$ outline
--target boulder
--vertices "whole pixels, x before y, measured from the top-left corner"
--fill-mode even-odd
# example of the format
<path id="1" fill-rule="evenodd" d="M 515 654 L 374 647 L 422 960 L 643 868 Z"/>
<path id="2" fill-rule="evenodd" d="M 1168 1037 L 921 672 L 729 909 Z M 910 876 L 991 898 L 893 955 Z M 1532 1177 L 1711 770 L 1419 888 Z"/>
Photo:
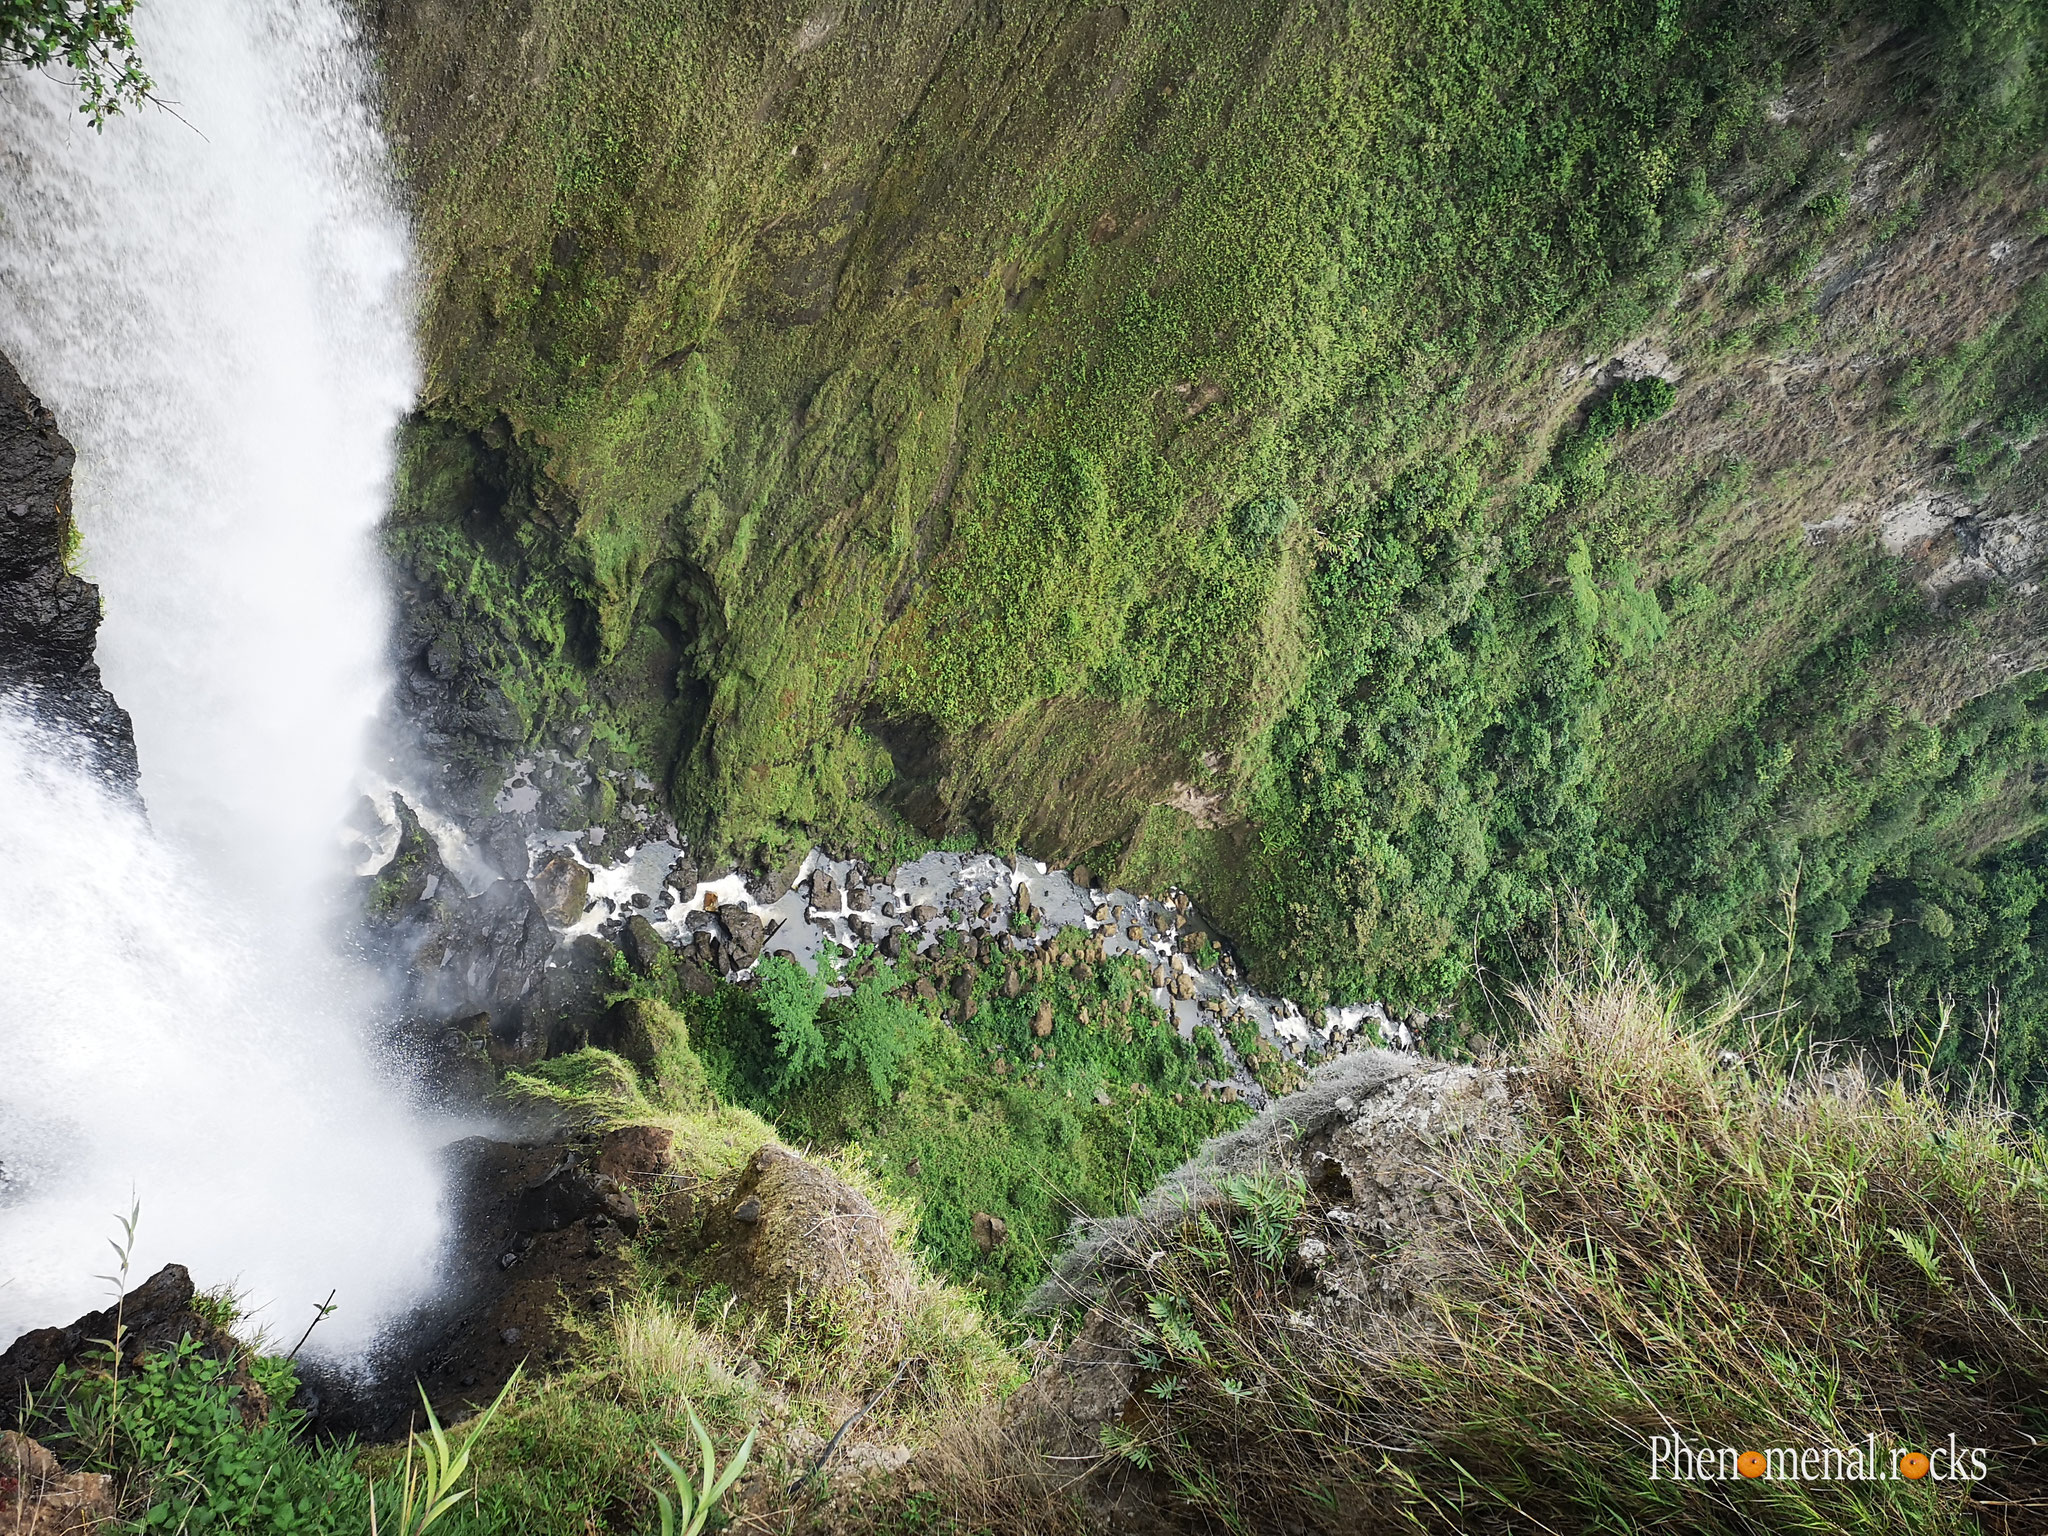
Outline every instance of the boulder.
<path id="1" fill-rule="evenodd" d="M 846 896 L 846 902 L 849 912 L 866 913 L 872 911 L 874 898 L 870 887 L 863 885 L 849 885 Z"/>
<path id="2" fill-rule="evenodd" d="M 1051 999 L 1041 1000 L 1031 1027 L 1034 1037 L 1045 1038 L 1052 1034 L 1054 1026 L 1054 1009 Z"/>
<path id="3" fill-rule="evenodd" d="M 686 903 L 695 899 L 701 880 L 698 867 L 692 855 L 686 850 L 679 854 L 664 877 L 664 885 L 675 891 L 678 899 Z"/>
<path id="4" fill-rule="evenodd" d="M 975 1242 L 983 1253 L 991 1253 L 1007 1241 L 1007 1225 L 1005 1219 L 979 1210 L 972 1215 L 972 1231 Z"/>
<path id="5" fill-rule="evenodd" d="M 97 587 L 67 569 L 72 537 L 71 481 L 74 453 L 51 414 L 23 383 L 9 360 L 0 354 L 0 692 L 21 692 L 38 719 L 71 735 L 87 765 L 111 785 L 133 796 L 139 775 L 131 719 L 103 685 L 93 654 L 102 611 Z"/>
<path id="6" fill-rule="evenodd" d="M 766 938 L 765 924 L 757 914 L 744 908 L 726 908 L 721 910 L 721 920 L 731 946 L 733 968 L 743 968 L 752 964 L 760 954 Z"/>
<path id="7" fill-rule="evenodd" d="M 813 906 L 828 911 L 836 911 L 840 904 L 840 894 L 838 886 L 829 870 L 821 868 L 811 876 L 810 889 L 810 901 Z"/>
<path id="8" fill-rule="evenodd" d="M 568 854 L 556 854 L 543 863 L 532 879 L 532 888 L 543 913 L 554 926 L 568 927 L 580 920 L 587 902 L 591 871 Z"/>
<path id="9" fill-rule="evenodd" d="M 601 1139 L 597 1170 L 599 1174 L 626 1183 L 648 1180 L 670 1171 L 674 1165 L 672 1151 L 673 1133 L 664 1127 L 648 1126 L 629 1126 L 610 1131 Z"/>
<path id="10" fill-rule="evenodd" d="M 737 1184 L 707 1216 L 703 1230 L 709 1273 L 733 1287 L 742 1297 L 779 1315 L 784 1299 L 831 1295 L 855 1299 L 869 1311 L 908 1299 L 916 1285 L 909 1265 L 894 1247 L 884 1216 L 867 1198 L 822 1167 L 779 1145 L 769 1144 L 753 1155 Z"/>
<path id="11" fill-rule="evenodd" d="M 670 954 L 669 946 L 645 916 L 635 913 L 626 920 L 620 946 L 633 968 L 643 976 L 652 978 Z"/>

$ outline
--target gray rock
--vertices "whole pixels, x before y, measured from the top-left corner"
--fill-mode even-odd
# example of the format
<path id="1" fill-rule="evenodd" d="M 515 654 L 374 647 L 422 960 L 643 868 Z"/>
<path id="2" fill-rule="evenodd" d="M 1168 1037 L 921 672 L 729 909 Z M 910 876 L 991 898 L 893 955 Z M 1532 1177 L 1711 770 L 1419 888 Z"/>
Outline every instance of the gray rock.
<path id="1" fill-rule="evenodd" d="M 761 918 L 753 912 L 742 908 L 723 908 L 719 915 L 731 945 L 735 967 L 742 968 L 753 963 L 760 953 L 766 938 L 766 930 Z"/>
<path id="2" fill-rule="evenodd" d="M 664 877 L 664 885 L 676 892 L 679 900 L 686 902 L 694 899 L 701 882 L 698 867 L 692 855 L 686 850 L 679 854 Z"/>

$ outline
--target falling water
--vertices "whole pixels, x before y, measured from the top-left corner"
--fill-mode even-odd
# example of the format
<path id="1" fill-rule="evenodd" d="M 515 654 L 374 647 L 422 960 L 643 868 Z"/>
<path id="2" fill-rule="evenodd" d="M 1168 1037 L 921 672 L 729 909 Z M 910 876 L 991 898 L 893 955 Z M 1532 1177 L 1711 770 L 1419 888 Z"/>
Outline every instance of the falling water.
<path id="1" fill-rule="evenodd" d="M 140 1199 L 139 1274 L 176 1258 L 202 1282 L 236 1282 L 275 1331 L 290 1329 L 332 1288 L 342 1308 L 322 1332 L 330 1348 L 360 1344 L 424 1285 L 439 1232 L 439 1185 L 429 1131 L 408 1118 L 365 1042 L 378 997 L 371 979 L 338 956 L 328 927 L 341 870 L 336 833 L 381 693 L 385 612 L 371 538 L 390 484 L 393 427 L 414 394 L 404 230 L 388 186 L 360 48 L 336 0 L 153 0 L 137 17 L 142 54 L 171 110 L 140 109 L 92 133 L 61 83 L 9 70 L 0 84 L 0 342 L 78 449 L 75 489 L 86 571 L 104 596 L 99 656 L 106 682 L 134 717 L 151 827 L 97 793 L 51 740 L 14 718 L 0 722 L 0 1339 L 100 1304 L 113 1213 Z"/>

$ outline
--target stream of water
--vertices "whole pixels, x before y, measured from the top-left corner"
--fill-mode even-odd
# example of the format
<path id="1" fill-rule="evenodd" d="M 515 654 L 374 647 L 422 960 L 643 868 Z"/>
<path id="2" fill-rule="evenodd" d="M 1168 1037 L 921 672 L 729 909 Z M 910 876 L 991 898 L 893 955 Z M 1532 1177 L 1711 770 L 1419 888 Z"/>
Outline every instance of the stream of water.
<path id="1" fill-rule="evenodd" d="M 61 745 L 17 717 L 0 717 L 0 1341 L 104 1303 L 115 1214 L 141 1204 L 134 1277 L 176 1259 L 203 1284 L 235 1283 L 273 1334 L 293 1337 L 330 1289 L 340 1309 L 317 1337 L 332 1352 L 358 1349 L 427 1286 L 443 1222 L 434 1128 L 417 1120 L 369 1043 L 381 995 L 376 977 L 339 950 L 336 900 L 346 873 L 336 829 L 353 796 L 385 678 L 386 609 L 372 536 L 390 491 L 394 427 L 415 394 L 407 244 L 367 96 L 367 57 L 333 0 L 152 0 L 136 16 L 144 58 L 170 111 L 145 107 L 92 132 L 63 82 L 7 70 L 0 81 L 0 342 L 74 444 L 84 573 L 102 587 L 101 670 L 136 725 L 148 825 L 71 766 Z"/>

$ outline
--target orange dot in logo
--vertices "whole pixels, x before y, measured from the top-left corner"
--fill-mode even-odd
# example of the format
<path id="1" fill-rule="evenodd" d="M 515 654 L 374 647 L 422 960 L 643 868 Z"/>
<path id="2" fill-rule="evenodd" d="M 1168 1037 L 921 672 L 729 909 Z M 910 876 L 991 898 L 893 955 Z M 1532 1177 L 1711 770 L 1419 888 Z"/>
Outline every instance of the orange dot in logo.
<path id="1" fill-rule="evenodd" d="M 1916 1480 L 1926 1477 L 1930 1469 L 1930 1462 L 1927 1455 L 1917 1452 L 1906 1452 L 1900 1456 L 1898 1465 L 1900 1474 L 1907 1479 Z"/>
<path id="2" fill-rule="evenodd" d="M 1737 1471 L 1745 1478 L 1757 1478 L 1762 1476 L 1766 1469 L 1766 1459 L 1762 1453 L 1755 1451 L 1749 1451 L 1739 1454 L 1737 1461 Z"/>

